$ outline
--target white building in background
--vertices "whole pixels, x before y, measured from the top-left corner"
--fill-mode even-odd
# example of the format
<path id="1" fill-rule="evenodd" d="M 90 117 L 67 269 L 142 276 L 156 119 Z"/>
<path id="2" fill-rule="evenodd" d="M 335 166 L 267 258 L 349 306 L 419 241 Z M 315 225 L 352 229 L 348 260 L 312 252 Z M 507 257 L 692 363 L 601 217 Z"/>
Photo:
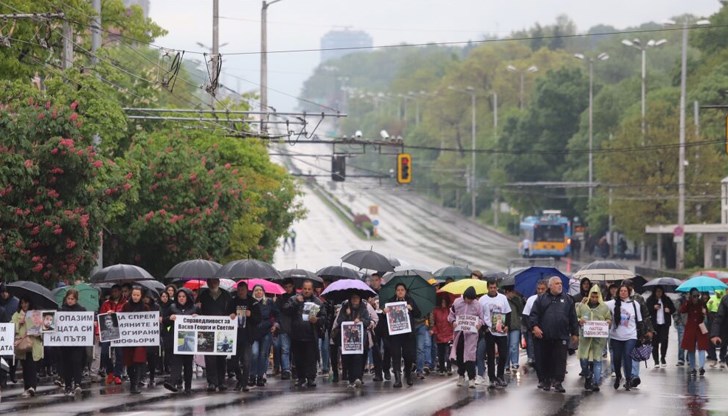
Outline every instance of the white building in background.
<path id="1" fill-rule="evenodd" d="M 330 60 L 337 59 L 349 54 L 363 51 L 358 49 L 346 49 L 349 48 L 371 48 L 373 45 L 372 37 L 366 32 L 346 29 L 341 30 L 334 30 L 330 31 L 323 36 L 320 43 L 321 47 L 321 63 Z"/>
<path id="2" fill-rule="evenodd" d="M 149 17 L 149 14 L 150 0 L 123 0 L 124 6 L 129 7 L 133 5 L 138 5 L 142 8 L 144 15 L 145 19 Z"/>

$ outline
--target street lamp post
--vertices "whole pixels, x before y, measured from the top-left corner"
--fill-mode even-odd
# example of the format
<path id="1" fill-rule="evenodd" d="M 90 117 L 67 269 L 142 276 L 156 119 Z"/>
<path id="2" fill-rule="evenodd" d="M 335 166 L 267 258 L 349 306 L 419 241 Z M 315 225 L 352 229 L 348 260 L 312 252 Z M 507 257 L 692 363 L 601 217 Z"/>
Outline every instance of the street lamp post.
<path id="1" fill-rule="evenodd" d="M 274 0 L 270 1 L 262 0 L 261 17 L 261 40 L 260 85 L 260 91 L 261 120 L 260 127 L 261 133 L 267 132 L 267 127 L 266 122 L 268 118 L 268 99 L 267 62 L 267 10 L 269 6 L 282 0 Z"/>
<path id="2" fill-rule="evenodd" d="M 472 157 L 471 164 L 471 218 L 475 219 L 476 217 L 477 182 L 476 165 L 476 119 L 476 90 L 471 86 L 466 87 L 464 90 L 457 89 L 451 86 L 449 89 L 466 93 L 471 96 L 471 138 L 472 136 L 471 153 Z"/>
<path id="3" fill-rule="evenodd" d="M 610 56 L 606 53 L 601 53 L 594 57 L 587 57 L 582 54 L 574 54 L 574 57 L 578 59 L 587 61 L 589 66 L 589 98 L 588 119 L 589 129 L 588 136 L 589 141 L 588 164 L 588 197 L 590 204 L 593 196 L 593 65 L 595 61 L 606 61 Z"/>
<path id="4" fill-rule="evenodd" d="M 524 77 L 526 73 L 534 73 L 538 71 L 538 66 L 533 65 L 524 70 L 518 70 L 514 65 L 509 65 L 505 68 L 510 72 L 518 73 L 520 76 L 519 102 L 519 109 L 521 110 L 523 109 L 524 83 Z"/>
<path id="5" fill-rule="evenodd" d="M 646 130 L 646 52 L 649 47 L 658 47 L 664 45 L 668 41 L 665 39 L 661 39 L 657 41 L 651 39 L 645 44 L 642 43 L 640 39 L 628 40 L 626 39 L 621 42 L 627 46 L 633 47 L 641 51 L 641 127 L 641 131 L 643 138 L 643 145 L 644 143 L 644 138 Z"/>
<path id="6" fill-rule="evenodd" d="M 686 126 L 686 103 L 687 61 L 688 31 L 689 23 L 686 18 L 683 23 L 681 61 L 681 83 L 680 96 L 679 137 L 678 196 L 678 222 L 677 227 L 683 230 L 685 222 L 685 147 L 686 138 L 685 136 Z M 684 237 L 681 236 L 676 242 L 676 270 L 683 270 L 684 266 Z M 701 25 L 709 24 L 709 20 L 700 20 L 695 23 Z M 669 21 L 668 24 L 675 24 L 675 22 Z"/>

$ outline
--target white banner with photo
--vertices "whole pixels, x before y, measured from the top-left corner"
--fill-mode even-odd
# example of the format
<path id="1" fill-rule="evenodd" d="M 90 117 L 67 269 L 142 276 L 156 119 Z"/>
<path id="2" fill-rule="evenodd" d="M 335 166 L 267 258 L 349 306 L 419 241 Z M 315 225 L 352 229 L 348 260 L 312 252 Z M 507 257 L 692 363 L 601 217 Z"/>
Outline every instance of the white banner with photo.
<path id="1" fill-rule="evenodd" d="M 204 355 L 220 355 L 224 356 L 235 354 L 237 339 L 237 320 L 226 316 L 195 316 L 177 315 L 174 326 L 174 354 L 191 355 L 197 354 Z"/>
<path id="2" fill-rule="evenodd" d="M 93 346 L 94 342 L 94 312 L 81 312 L 57 311 L 55 314 L 55 321 L 52 326 L 55 330 L 52 332 L 43 332 L 43 342 L 44 346 L 60 346 L 64 347 L 73 346 Z"/>
<path id="3" fill-rule="evenodd" d="M 356 323 L 352 321 L 346 321 L 341 324 L 341 355 L 358 354 L 363 354 L 364 350 L 364 338 L 365 334 L 363 328 L 363 324 L 360 322 Z"/>
<path id="4" fill-rule="evenodd" d="M 145 311 L 141 312 L 121 312 L 117 313 L 118 321 L 119 339 L 112 341 L 111 345 L 115 347 L 126 347 L 149 346 L 156 347 L 160 345 L 160 324 L 158 311 Z"/>

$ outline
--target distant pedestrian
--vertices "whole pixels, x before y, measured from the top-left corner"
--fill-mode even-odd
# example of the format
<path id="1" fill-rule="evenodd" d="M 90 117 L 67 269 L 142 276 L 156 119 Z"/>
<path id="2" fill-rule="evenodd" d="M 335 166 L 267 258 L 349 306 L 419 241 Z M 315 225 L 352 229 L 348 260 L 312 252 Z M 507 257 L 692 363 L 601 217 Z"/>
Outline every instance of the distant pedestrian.
<path id="1" fill-rule="evenodd" d="M 574 345 L 578 340 L 578 323 L 572 298 L 563 292 L 563 284 L 560 277 L 553 276 L 548 280 L 548 290 L 537 298 L 530 313 L 530 327 L 538 346 L 536 360 L 541 368 L 543 379 L 539 387 L 545 391 L 549 391 L 553 387 L 556 392 L 562 393 L 566 391 L 562 385 L 565 377 L 566 363 L 569 341 Z"/>
<path id="2" fill-rule="evenodd" d="M 690 375 L 694 376 L 699 372 L 701 376 L 705 374 L 704 368 L 707 350 L 710 346 L 707 331 L 703 331 L 705 326 L 704 322 L 707 315 L 706 305 L 697 289 L 693 288 L 689 294 L 689 300 L 681 306 L 680 312 L 687 314 L 687 319 L 685 327 L 685 332 L 683 336 L 682 345 L 683 349 L 687 352 L 690 371 Z M 698 363 L 696 363 L 696 350 L 698 354 Z"/>
<path id="3" fill-rule="evenodd" d="M 667 368 L 666 357 L 668 348 L 669 330 L 672 322 L 671 315 L 675 311 L 675 307 L 671 299 L 665 295 L 664 290 L 661 286 L 656 286 L 653 293 L 647 300 L 646 304 L 651 316 L 655 333 L 652 344 L 653 348 L 652 354 L 656 368 Z"/>
<path id="4" fill-rule="evenodd" d="M 471 286 L 465 290 L 462 297 L 455 300 L 449 312 L 448 320 L 452 325 L 455 330 L 453 334 L 453 344 L 449 359 L 457 361 L 458 371 L 458 378 L 457 385 L 462 387 L 465 383 L 465 377 L 466 371 L 468 376 L 468 388 L 475 388 L 475 360 L 480 328 L 486 324 L 485 309 L 480 303 L 476 301 L 476 294 L 475 289 Z M 457 322 L 459 317 L 475 317 L 475 330 L 464 331 L 457 328 Z"/>

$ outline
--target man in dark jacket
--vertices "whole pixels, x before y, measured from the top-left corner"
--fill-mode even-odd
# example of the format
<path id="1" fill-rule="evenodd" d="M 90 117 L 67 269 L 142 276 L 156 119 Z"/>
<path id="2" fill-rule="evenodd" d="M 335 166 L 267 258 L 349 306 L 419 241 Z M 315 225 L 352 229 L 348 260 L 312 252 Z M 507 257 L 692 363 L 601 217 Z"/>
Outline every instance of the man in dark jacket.
<path id="1" fill-rule="evenodd" d="M 200 314 L 208 316 L 217 316 L 228 315 L 228 310 L 231 297 L 229 293 L 225 290 L 220 288 L 220 279 L 208 279 L 208 289 L 201 292 L 198 296 L 197 301 L 200 305 Z M 226 368 L 226 357 L 221 355 L 205 355 L 206 374 L 208 385 L 206 390 L 213 393 L 216 389 L 222 392 L 228 389 L 225 384 Z"/>
<path id="2" fill-rule="evenodd" d="M 248 294 L 248 287 L 246 281 L 243 280 L 238 283 L 237 290 L 237 296 L 232 299 L 229 303 L 227 312 L 232 319 L 237 319 L 238 328 L 237 332 L 236 353 L 233 359 L 232 364 L 237 380 L 236 390 L 245 392 L 249 391 L 248 384 L 252 352 L 252 347 L 255 337 L 255 332 L 261 318 L 259 303 Z"/>
<path id="3" fill-rule="evenodd" d="M 542 383 L 538 386 L 548 392 L 553 385 L 554 390 L 561 393 L 566 392 L 562 385 L 565 375 L 567 353 L 570 336 L 572 344 L 576 344 L 578 340 L 578 322 L 572 298 L 563 292 L 563 285 L 560 277 L 553 276 L 548 281 L 548 291 L 538 297 L 534 303 L 530 316 L 529 327 L 540 346 L 535 350 L 539 352 L 536 362 L 542 373 Z"/>
<path id="4" fill-rule="evenodd" d="M 368 300 L 377 313 L 378 317 L 377 325 L 374 330 L 373 337 L 372 355 L 375 373 L 372 381 L 382 381 L 383 379 L 389 381 L 391 378 L 391 359 L 389 351 L 388 330 L 386 316 L 382 310 L 383 305 L 380 304 L 380 300 L 378 296 L 381 289 L 382 278 L 380 273 L 376 272 L 370 276 L 369 285 L 378 295 Z"/>
<path id="5" fill-rule="evenodd" d="M 280 363 L 281 373 L 281 380 L 289 380 L 291 377 L 291 359 L 290 355 L 291 341 L 290 335 L 291 333 L 291 317 L 285 313 L 281 313 L 279 317 L 280 321 L 280 326 L 275 347 L 275 352 Z M 293 279 L 288 279 L 283 282 L 283 287 L 286 292 L 276 299 L 276 306 L 279 311 L 283 311 L 285 306 L 291 298 L 295 295 Z"/>
<path id="6" fill-rule="evenodd" d="M 719 346 L 723 343 L 728 342 L 728 295 L 723 295 L 712 323 L 711 334 L 711 340 L 715 346 Z M 718 357 L 719 361 L 724 362 L 728 357 L 727 355 L 722 357 Z"/>
<path id="7" fill-rule="evenodd" d="M 285 306 L 284 312 L 291 317 L 291 348 L 296 368 L 297 381 L 296 385 L 302 388 L 305 384 L 309 387 L 316 387 L 316 366 L 318 351 L 318 344 L 319 333 L 327 321 L 326 312 L 322 302 L 314 294 L 313 281 L 307 280 L 303 282 L 301 293 L 291 298 Z M 316 313 L 310 313 L 317 309 Z"/>

